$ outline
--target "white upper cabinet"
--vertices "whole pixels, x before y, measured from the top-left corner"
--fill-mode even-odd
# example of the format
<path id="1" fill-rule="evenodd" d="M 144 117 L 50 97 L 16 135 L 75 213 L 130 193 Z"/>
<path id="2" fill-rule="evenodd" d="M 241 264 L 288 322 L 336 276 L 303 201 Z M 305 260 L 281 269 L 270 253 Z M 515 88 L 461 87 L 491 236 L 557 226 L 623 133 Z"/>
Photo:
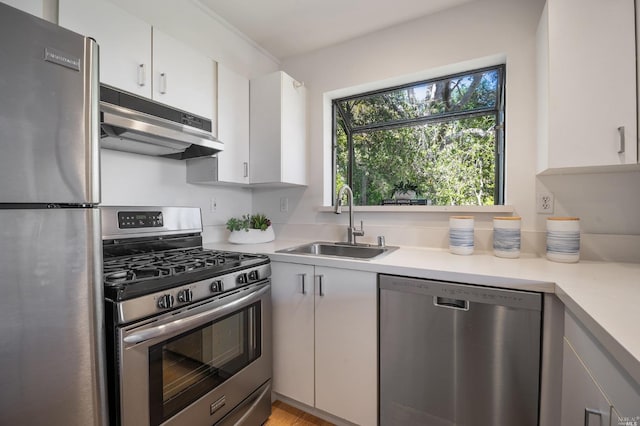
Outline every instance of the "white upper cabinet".
<path id="1" fill-rule="evenodd" d="M 109 2 L 92 0 L 59 0 L 59 24 L 74 31 L 95 38 L 99 45 L 100 59 L 100 78 L 101 82 L 140 96 L 151 98 L 152 82 L 151 84 L 152 52 L 151 25 L 130 14 Z"/>
<path id="2" fill-rule="evenodd" d="M 153 28 L 153 99 L 157 101 L 212 119 L 214 111 L 214 61 L 202 54 L 167 35 L 156 28 Z"/>
<path id="3" fill-rule="evenodd" d="M 284 72 L 279 71 L 250 80 L 250 180 L 252 184 L 299 185 L 306 185 L 306 88 Z"/>
<path id="4" fill-rule="evenodd" d="M 225 149 L 218 154 L 218 180 L 224 182 L 249 184 L 249 79 L 218 63 L 218 137 L 224 143 Z"/>
<path id="5" fill-rule="evenodd" d="M 36 16 L 43 19 L 43 0 L 1 0 L 1 2 L 18 9 Z"/>
<path id="6" fill-rule="evenodd" d="M 538 69 L 539 99 L 538 172 L 553 169 L 600 166 L 611 166 L 637 163 L 636 61 L 634 0 L 548 0 L 538 30 Z"/>
<path id="7" fill-rule="evenodd" d="M 96 39 L 100 48 L 100 78 L 101 82 L 118 88 L 210 119 L 214 118 L 214 84 L 215 74 L 214 61 L 156 29 L 149 24 L 111 3 L 103 0 L 59 0 L 59 25 Z"/>
<path id="8" fill-rule="evenodd" d="M 199 184 L 224 185 L 250 185 L 249 174 L 249 79 L 222 65 L 217 64 L 217 88 L 218 138 L 224 145 L 224 150 L 213 157 L 187 159 L 187 182 Z"/>

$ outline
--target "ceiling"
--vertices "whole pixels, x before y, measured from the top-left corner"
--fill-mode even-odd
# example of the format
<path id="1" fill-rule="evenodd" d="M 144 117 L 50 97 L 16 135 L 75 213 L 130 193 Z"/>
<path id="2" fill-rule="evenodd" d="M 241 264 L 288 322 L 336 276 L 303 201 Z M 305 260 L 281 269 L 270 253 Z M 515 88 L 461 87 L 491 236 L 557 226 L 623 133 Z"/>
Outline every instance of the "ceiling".
<path id="1" fill-rule="evenodd" d="M 272 55 L 279 59 L 308 52 L 427 15 L 475 0 L 200 0 L 199 2 L 224 21 L 247 36 Z"/>

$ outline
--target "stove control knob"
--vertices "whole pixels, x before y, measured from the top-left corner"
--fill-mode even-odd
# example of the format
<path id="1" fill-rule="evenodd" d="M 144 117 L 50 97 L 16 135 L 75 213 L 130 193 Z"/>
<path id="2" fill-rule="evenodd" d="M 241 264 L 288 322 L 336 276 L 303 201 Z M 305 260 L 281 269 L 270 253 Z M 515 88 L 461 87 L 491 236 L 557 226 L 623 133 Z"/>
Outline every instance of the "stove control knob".
<path id="1" fill-rule="evenodd" d="M 210 288 L 213 293 L 218 293 L 223 291 L 223 284 L 221 280 L 214 280 L 211 284 Z"/>
<path id="2" fill-rule="evenodd" d="M 158 308 L 163 309 L 167 309 L 172 307 L 174 302 L 174 298 L 171 294 L 166 294 L 158 298 L 157 304 Z"/>
<path id="3" fill-rule="evenodd" d="M 248 282 L 247 279 L 247 274 L 243 273 L 242 273 L 237 276 L 237 283 L 240 284 L 245 284 Z"/>
<path id="4" fill-rule="evenodd" d="M 180 291 L 177 296 L 179 302 L 183 303 L 187 303 L 192 301 L 193 299 L 193 294 L 191 290 L 190 289 L 186 289 Z"/>
<path id="5" fill-rule="evenodd" d="M 250 271 L 248 275 L 248 278 L 250 282 L 258 281 L 259 277 L 258 271 L 256 270 L 252 270 L 254 271 Z"/>

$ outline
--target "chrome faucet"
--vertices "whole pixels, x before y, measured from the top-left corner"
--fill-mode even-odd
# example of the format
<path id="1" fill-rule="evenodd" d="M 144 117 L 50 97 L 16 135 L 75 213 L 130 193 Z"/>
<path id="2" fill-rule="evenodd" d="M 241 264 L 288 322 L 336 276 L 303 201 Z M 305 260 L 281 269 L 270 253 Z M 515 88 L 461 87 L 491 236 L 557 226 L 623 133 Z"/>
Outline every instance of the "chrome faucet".
<path id="1" fill-rule="evenodd" d="M 341 206 L 342 208 L 341 202 L 345 192 L 347 193 L 347 199 L 349 207 L 349 225 L 347 233 L 347 243 L 349 244 L 356 245 L 356 236 L 364 236 L 363 222 L 361 221 L 359 230 L 354 227 L 353 222 L 353 215 L 354 211 L 353 206 L 353 194 L 351 188 L 347 185 L 343 185 L 340 189 L 337 196 L 335 208 L 335 214 L 341 214 L 342 212 Z"/>

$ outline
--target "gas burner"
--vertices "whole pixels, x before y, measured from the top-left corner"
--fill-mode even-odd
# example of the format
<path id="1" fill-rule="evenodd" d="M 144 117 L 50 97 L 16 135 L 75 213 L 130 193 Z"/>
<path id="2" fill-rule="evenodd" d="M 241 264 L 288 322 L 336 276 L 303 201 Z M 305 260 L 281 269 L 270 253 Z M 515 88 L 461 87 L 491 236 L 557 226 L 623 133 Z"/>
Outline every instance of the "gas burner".
<path id="1" fill-rule="evenodd" d="M 105 271 L 104 279 L 107 284 L 116 284 L 132 280 L 134 276 L 132 272 L 127 270 L 118 270 L 114 272 L 109 272 Z"/>
<path id="2" fill-rule="evenodd" d="M 263 261 L 265 256 L 247 255 L 233 252 L 210 250 L 199 247 L 175 249 L 161 251 L 135 252 L 125 256 L 105 258 L 104 265 L 104 280 L 106 286 L 128 286 L 143 281 L 159 280 L 164 278 L 191 274 L 201 271 L 212 274 L 216 274 L 256 262 L 256 257 Z"/>

